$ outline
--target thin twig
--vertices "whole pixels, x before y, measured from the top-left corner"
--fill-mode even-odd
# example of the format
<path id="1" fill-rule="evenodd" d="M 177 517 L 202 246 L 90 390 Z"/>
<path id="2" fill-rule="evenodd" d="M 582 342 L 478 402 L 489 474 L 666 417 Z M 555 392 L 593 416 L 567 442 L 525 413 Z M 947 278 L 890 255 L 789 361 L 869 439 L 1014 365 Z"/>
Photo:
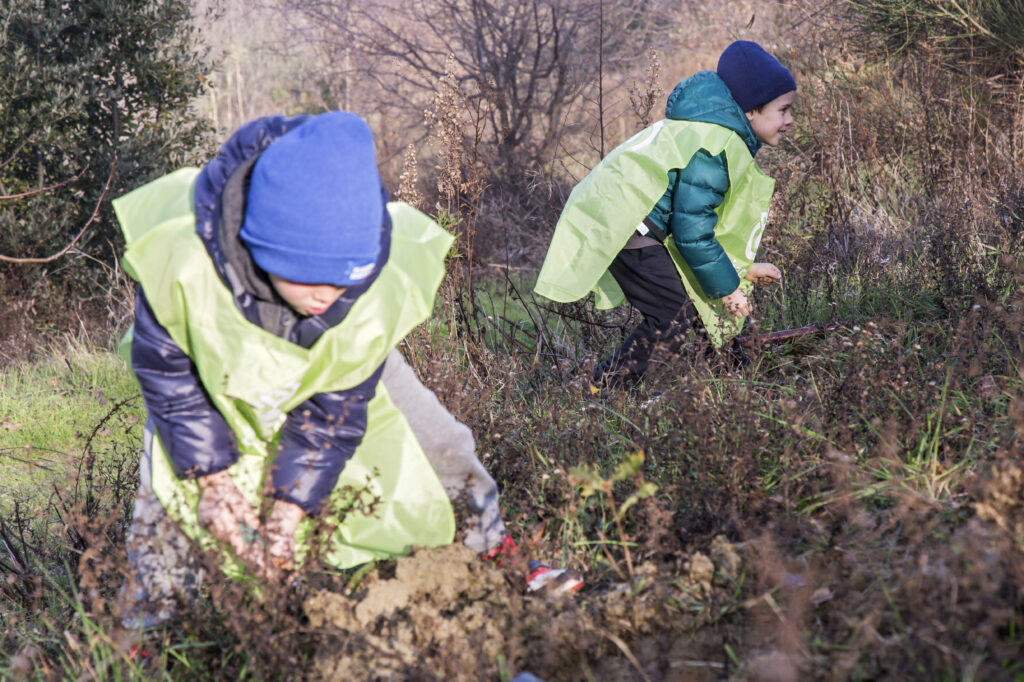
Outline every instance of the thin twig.
<path id="1" fill-rule="evenodd" d="M 9 454 L 4 454 L 3 456 L 15 461 L 42 469 L 48 471 L 53 472 L 57 471 L 55 469 L 40 463 L 36 461 L 20 458 Z"/>
<path id="2" fill-rule="evenodd" d="M 538 308 L 542 310 L 570 320 L 578 322 L 589 326 L 606 329 L 623 329 L 627 326 L 622 323 L 603 323 L 583 318 L 564 311 L 557 310 L 547 305 L 535 302 Z"/>
<path id="3" fill-rule="evenodd" d="M 75 245 L 98 216 L 103 201 L 112 183 L 114 176 L 115 167 L 117 162 L 117 156 L 115 152 L 111 165 L 110 173 L 103 190 L 96 204 L 94 211 L 88 220 L 71 242 L 58 252 L 48 257 L 42 258 L 15 258 L 0 254 L 0 261 L 21 264 L 40 264 L 52 262 L 63 256 Z"/>
<path id="4" fill-rule="evenodd" d="M 626 643 L 618 636 L 608 631 L 604 631 L 602 634 L 616 645 L 634 667 L 645 682 L 651 682 L 650 678 L 646 673 Z"/>
<path id="5" fill-rule="evenodd" d="M 488 263 L 487 266 L 493 268 L 499 269 L 503 269 L 507 271 L 529 271 L 532 269 L 527 267 L 514 266 L 508 265 L 504 263 Z"/>
<path id="6" fill-rule="evenodd" d="M 17 194 L 7 195 L 0 195 L 0 201 L 5 200 L 14 200 L 57 189 L 80 179 L 89 168 L 89 164 L 87 164 L 78 175 L 56 184 L 50 186 L 29 191 Z"/>

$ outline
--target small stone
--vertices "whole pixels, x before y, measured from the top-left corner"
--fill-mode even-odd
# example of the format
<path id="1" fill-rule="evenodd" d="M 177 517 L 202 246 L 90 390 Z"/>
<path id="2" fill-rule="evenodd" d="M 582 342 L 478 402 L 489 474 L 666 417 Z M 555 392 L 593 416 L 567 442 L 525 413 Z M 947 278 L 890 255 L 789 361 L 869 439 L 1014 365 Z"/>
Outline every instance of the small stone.
<path id="1" fill-rule="evenodd" d="M 999 392 L 999 387 L 994 375 L 989 374 L 982 377 L 979 388 L 979 392 L 982 398 L 989 399 L 996 397 Z"/>
<path id="2" fill-rule="evenodd" d="M 822 587 L 815 590 L 811 597 L 811 602 L 816 606 L 830 600 L 834 597 L 834 593 L 827 587 Z"/>
<path id="3" fill-rule="evenodd" d="M 713 539 L 710 550 L 710 557 L 718 574 L 723 578 L 720 582 L 735 581 L 740 577 L 742 560 L 734 545 L 722 534 Z"/>

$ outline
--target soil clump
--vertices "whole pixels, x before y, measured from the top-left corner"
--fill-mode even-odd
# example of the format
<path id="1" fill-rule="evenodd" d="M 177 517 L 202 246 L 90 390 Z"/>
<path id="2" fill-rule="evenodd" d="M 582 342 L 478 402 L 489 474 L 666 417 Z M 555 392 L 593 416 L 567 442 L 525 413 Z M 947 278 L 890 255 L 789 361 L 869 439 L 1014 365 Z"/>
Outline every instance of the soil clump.
<path id="1" fill-rule="evenodd" d="M 458 680 L 507 679 L 526 671 L 545 681 L 597 679 L 717 680 L 728 672 L 720 635 L 699 630 L 709 619 L 715 603 L 727 600 L 724 587 L 741 569 L 740 553 L 722 537 L 712 547 L 714 560 L 698 552 L 668 569 L 649 563 L 638 566 L 627 580 L 586 586 L 580 594 L 564 596 L 524 595 L 525 559 L 497 566 L 483 562 L 470 550 L 458 544 L 420 551 L 377 566 L 347 595 L 327 590 L 314 591 L 305 599 L 304 608 L 311 626 L 324 636 L 313 665 L 313 679 L 435 679 Z"/>

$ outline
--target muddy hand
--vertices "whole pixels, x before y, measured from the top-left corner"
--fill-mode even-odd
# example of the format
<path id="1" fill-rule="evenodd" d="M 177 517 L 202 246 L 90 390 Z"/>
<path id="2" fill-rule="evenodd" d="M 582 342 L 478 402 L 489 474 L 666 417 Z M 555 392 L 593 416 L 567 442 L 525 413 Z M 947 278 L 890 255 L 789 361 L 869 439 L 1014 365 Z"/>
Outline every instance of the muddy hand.
<path id="1" fill-rule="evenodd" d="M 764 286 L 774 284 L 780 281 L 782 277 L 781 271 L 775 266 L 769 263 L 754 262 L 749 268 L 745 276 L 746 279 L 758 285 Z"/>
<path id="2" fill-rule="evenodd" d="M 197 479 L 202 490 L 198 507 L 199 522 L 214 537 L 220 541 L 229 544 L 236 554 L 245 561 L 259 570 L 263 565 L 263 556 L 257 532 L 260 524 L 254 509 L 244 497 L 226 470 L 210 475 L 201 477 Z"/>
<path id="3" fill-rule="evenodd" d="M 726 311 L 738 318 L 744 317 L 748 315 L 752 312 L 752 307 L 747 297 L 741 289 L 737 288 L 735 291 L 721 299 Z"/>
<path id="4" fill-rule="evenodd" d="M 266 544 L 269 561 L 267 568 L 268 572 L 274 569 L 289 570 L 294 569 L 295 537 L 297 527 L 305 512 L 297 505 L 281 500 L 277 500 L 263 528 L 262 534 Z"/>

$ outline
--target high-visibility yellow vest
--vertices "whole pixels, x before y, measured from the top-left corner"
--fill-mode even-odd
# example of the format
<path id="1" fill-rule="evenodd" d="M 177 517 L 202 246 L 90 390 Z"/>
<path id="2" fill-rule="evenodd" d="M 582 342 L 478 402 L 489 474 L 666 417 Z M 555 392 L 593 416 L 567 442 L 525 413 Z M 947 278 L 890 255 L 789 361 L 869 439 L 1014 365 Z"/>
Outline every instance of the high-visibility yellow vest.
<path id="1" fill-rule="evenodd" d="M 317 393 L 349 389 L 366 380 L 406 334 L 429 316 L 444 270 L 444 258 L 454 238 L 425 215 L 403 203 L 388 204 L 392 225 L 390 258 L 368 290 L 357 299 L 341 323 L 325 332 L 309 350 L 270 333 L 247 321 L 221 280 L 195 228 L 193 188 L 198 169 L 182 169 L 144 186 L 112 202 L 128 243 L 122 262 L 126 272 L 139 282 L 158 321 L 195 364 L 203 386 L 237 438 L 241 457 L 228 471 L 244 495 L 257 506 L 277 448 L 281 428 L 289 411 Z M 439 546 L 453 541 L 455 524 L 450 501 L 402 414 L 394 406 L 381 383 L 368 407 L 365 438 L 344 469 L 326 507 L 340 515 L 348 509 L 352 490 L 365 489 L 380 500 L 374 516 L 347 513 L 327 544 L 325 558 L 336 567 L 349 567 L 372 559 L 408 552 L 412 545 Z M 210 547 L 214 541 L 197 522 L 198 486 L 194 480 L 178 479 L 157 436 L 152 447 L 154 492 L 186 534 Z M 314 521 L 306 518 L 298 533 L 299 557 Z M 131 329 L 122 342 L 122 353 L 130 354 Z M 233 574 L 241 569 L 237 562 L 227 561 L 224 571 Z"/>
<path id="2" fill-rule="evenodd" d="M 742 289 L 749 294 L 752 284 L 743 278 L 755 258 L 767 221 L 767 215 L 775 183 L 758 168 L 745 142 L 738 134 L 722 126 L 709 123 L 664 119 L 646 128 L 612 151 L 572 191 L 559 219 L 534 291 L 557 302 L 575 301 L 595 291 L 597 308 L 611 308 L 624 302 L 623 292 L 606 269 L 665 192 L 670 169 L 684 168 L 698 150 L 703 149 L 713 157 L 725 151 L 730 185 L 717 211 L 718 219 L 714 234 L 740 276 Z M 713 342 L 719 347 L 738 333 L 744 321 L 726 312 L 719 299 L 709 300 L 670 238 L 664 242 L 679 272 L 682 281 Z"/>

